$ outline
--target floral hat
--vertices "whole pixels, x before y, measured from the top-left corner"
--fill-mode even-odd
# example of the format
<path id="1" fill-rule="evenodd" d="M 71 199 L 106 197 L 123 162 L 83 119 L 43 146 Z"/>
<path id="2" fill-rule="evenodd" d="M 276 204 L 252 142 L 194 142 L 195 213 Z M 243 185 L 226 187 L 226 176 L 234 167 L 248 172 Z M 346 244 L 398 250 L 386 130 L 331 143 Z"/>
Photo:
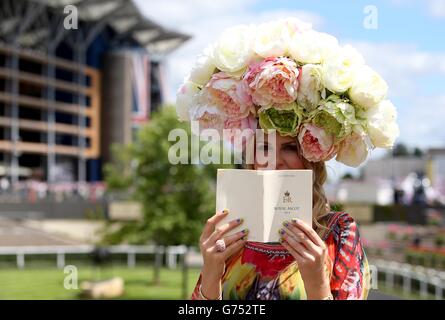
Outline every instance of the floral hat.
<path id="1" fill-rule="evenodd" d="M 396 108 L 386 98 L 388 87 L 383 78 L 366 64 L 361 54 L 349 45 L 341 46 L 334 36 L 313 30 L 311 26 L 296 19 L 290 18 L 257 25 L 240 25 L 225 30 L 216 41 L 204 50 L 177 93 L 177 113 L 180 121 L 198 121 L 200 128 L 212 128 L 220 130 L 253 129 L 259 125 L 263 129 L 275 129 L 279 134 L 296 137 L 301 147 L 302 156 L 313 162 L 329 160 L 333 158 L 346 165 L 356 167 L 366 160 L 369 151 L 377 147 L 391 148 L 399 134 Z"/>

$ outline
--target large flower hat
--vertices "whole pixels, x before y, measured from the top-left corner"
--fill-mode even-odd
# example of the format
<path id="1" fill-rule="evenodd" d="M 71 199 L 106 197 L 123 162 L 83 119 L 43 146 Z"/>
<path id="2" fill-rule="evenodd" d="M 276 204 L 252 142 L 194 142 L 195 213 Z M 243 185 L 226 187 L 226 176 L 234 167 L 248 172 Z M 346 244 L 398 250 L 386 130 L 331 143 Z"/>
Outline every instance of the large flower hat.
<path id="1" fill-rule="evenodd" d="M 180 121 L 198 121 L 200 128 L 228 129 L 254 129 L 259 125 L 263 129 L 275 129 L 279 134 L 297 137 L 302 155 L 309 161 L 326 161 L 334 158 L 345 165 L 356 167 L 366 160 L 369 151 L 375 148 L 391 148 L 399 134 L 396 109 L 386 97 L 388 86 L 378 73 L 365 64 L 363 56 L 350 45 L 340 45 L 335 37 L 313 30 L 311 25 L 292 18 L 256 25 L 240 25 L 225 30 L 218 39 L 204 50 L 177 93 L 177 113 Z"/>

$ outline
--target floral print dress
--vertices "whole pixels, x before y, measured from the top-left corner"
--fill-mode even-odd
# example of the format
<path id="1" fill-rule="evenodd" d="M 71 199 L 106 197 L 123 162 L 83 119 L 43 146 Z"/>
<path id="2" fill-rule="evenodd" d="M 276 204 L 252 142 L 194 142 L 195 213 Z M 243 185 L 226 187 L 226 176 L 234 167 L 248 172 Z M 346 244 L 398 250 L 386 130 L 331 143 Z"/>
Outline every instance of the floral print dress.
<path id="1" fill-rule="evenodd" d="M 225 272 L 222 278 L 222 298 L 234 300 L 254 300 L 307 299 L 303 281 L 297 263 L 287 250 L 280 244 L 247 242 L 243 250 L 227 262 Z M 344 212 L 330 212 L 328 224 L 328 231 L 323 239 L 327 245 L 329 258 L 327 267 L 330 275 L 330 285 L 333 296 L 335 300 L 354 299 L 366 299 L 370 285 L 370 276 L 368 262 L 362 244 L 356 223 L 350 215 Z M 192 299 L 199 299 L 199 288 L 201 281 L 201 275 L 192 295 Z"/>

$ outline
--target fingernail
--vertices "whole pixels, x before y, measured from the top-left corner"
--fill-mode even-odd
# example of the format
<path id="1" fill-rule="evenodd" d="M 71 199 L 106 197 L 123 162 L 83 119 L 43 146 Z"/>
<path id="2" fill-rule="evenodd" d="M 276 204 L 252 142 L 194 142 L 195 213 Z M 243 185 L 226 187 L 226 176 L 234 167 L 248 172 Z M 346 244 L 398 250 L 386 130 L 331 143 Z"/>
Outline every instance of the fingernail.
<path id="1" fill-rule="evenodd" d="M 245 236 L 244 237 L 243 235 L 242 240 L 247 240 L 247 235 Z"/>
<path id="2" fill-rule="evenodd" d="M 298 223 L 299 219 L 295 218 L 292 218 L 292 222 L 294 223 Z"/>
<path id="3" fill-rule="evenodd" d="M 225 208 L 222 212 L 223 214 L 227 214 L 228 212 L 227 208 L 226 210 Z"/>
<path id="4" fill-rule="evenodd" d="M 279 239 L 280 244 L 281 242 L 282 244 L 284 240 L 281 236 Z"/>
<path id="5" fill-rule="evenodd" d="M 249 229 L 245 228 L 247 229 L 242 230 L 242 233 L 247 234 L 249 231 Z"/>
<path id="6" fill-rule="evenodd" d="M 236 223 L 242 223 L 243 221 L 243 219 L 242 218 L 238 218 L 236 221 L 238 222 Z"/>
<path id="7" fill-rule="evenodd" d="M 280 229 L 279 232 L 280 235 L 284 235 L 285 234 L 285 230 L 284 229 Z"/>
<path id="8" fill-rule="evenodd" d="M 288 221 L 284 221 L 283 224 L 286 228 L 289 224 L 289 222 Z"/>

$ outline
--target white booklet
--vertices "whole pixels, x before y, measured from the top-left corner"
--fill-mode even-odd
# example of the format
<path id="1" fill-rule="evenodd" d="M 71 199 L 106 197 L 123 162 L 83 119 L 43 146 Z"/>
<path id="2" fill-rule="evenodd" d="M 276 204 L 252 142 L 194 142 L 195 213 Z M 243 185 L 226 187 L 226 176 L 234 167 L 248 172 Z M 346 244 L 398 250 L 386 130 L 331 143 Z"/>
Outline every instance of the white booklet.
<path id="1" fill-rule="evenodd" d="M 217 178 L 217 188 L 216 207 L 217 213 L 227 208 L 230 214 L 217 225 L 226 223 L 234 219 L 243 218 L 245 222 L 228 234 L 232 234 L 245 228 L 249 229 L 248 240 L 260 242 L 279 242 L 278 232 L 284 221 L 297 218 L 312 226 L 312 170 L 257 170 L 235 169 L 218 169 Z"/>

